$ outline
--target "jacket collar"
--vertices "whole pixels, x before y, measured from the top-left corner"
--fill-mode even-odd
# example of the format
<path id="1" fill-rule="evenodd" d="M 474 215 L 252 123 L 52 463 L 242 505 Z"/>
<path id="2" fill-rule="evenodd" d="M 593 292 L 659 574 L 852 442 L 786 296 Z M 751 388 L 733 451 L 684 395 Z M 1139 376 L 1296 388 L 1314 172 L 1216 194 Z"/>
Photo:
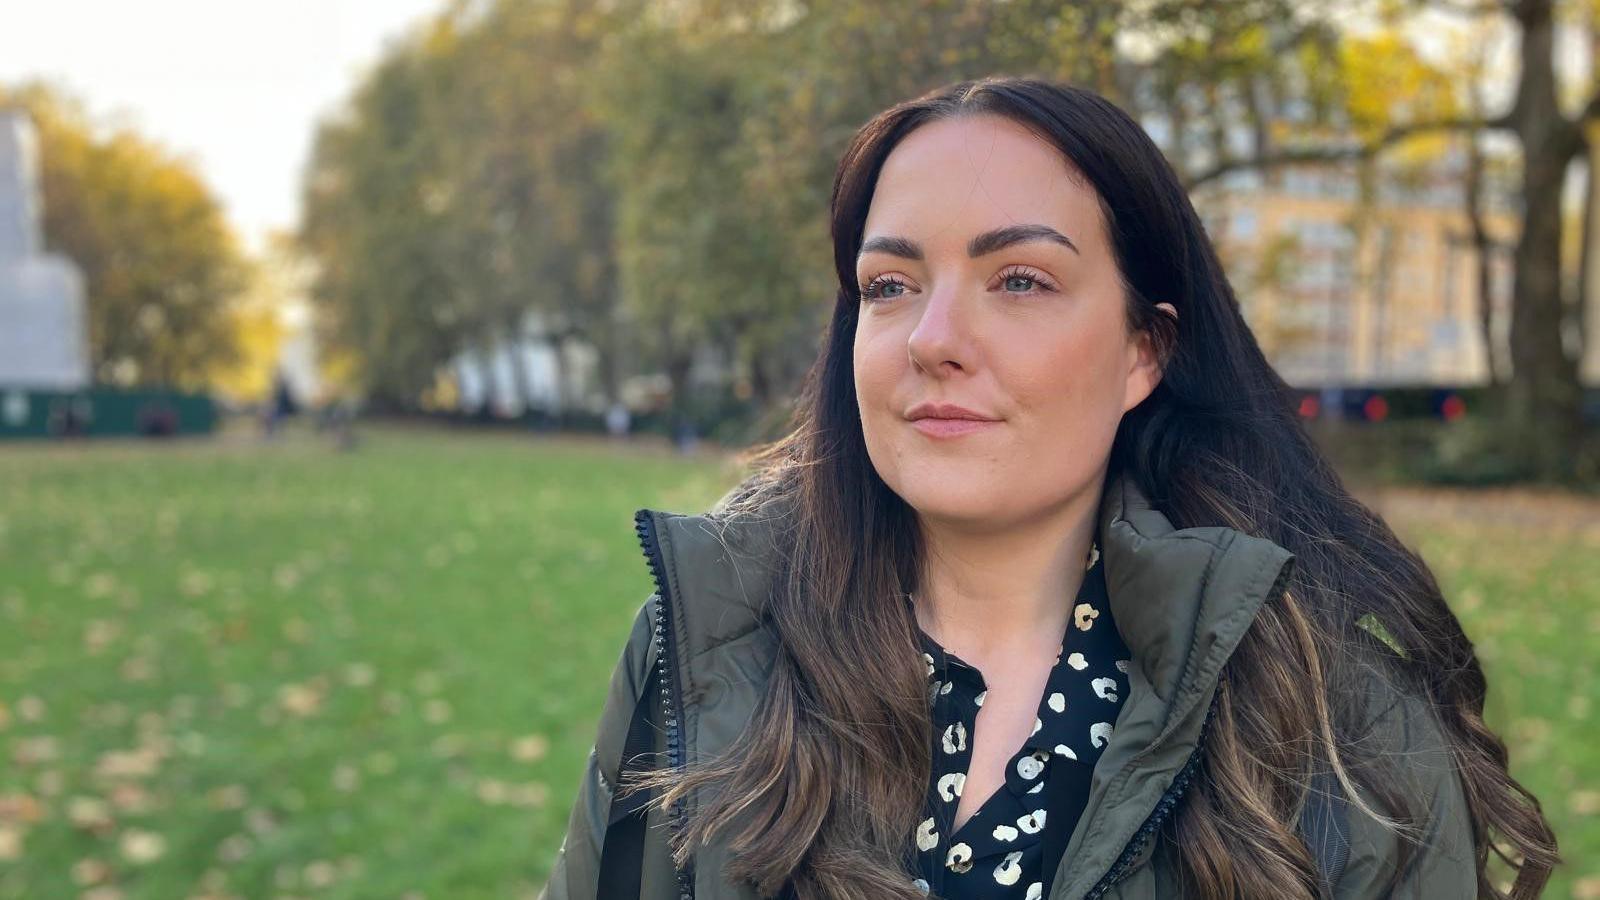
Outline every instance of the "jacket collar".
<path id="1" fill-rule="evenodd" d="M 1126 474 L 1108 480 L 1099 505 L 1098 524 L 1107 590 L 1116 624 L 1146 680 L 1165 701 L 1181 700 L 1187 682 L 1221 665 L 1251 620 L 1279 571 L 1293 556 L 1278 544 L 1221 525 L 1176 529 Z M 763 622 L 765 599 L 774 585 L 779 557 L 793 521 L 779 512 L 722 519 L 707 515 L 685 515 L 649 510 L 655 521 L 676 613 L 679 644 L 685 664 L 712 648 L 750 633 Z"/>
<path id="2" fill-rule="evenodd" d="M 1106 486 L 1099 512 L 1109 598 L 1117 624 L 1140 670 L 1158 695 L 1170 702 L 1181 699 L 1185 690 L 1206 688 L 1249 626 L 1278 574 L 1294 555 L 1276 543 L 1224 526 L 1199 526 L 1176 529 L 1132 479 L 1122 475 Z"/>

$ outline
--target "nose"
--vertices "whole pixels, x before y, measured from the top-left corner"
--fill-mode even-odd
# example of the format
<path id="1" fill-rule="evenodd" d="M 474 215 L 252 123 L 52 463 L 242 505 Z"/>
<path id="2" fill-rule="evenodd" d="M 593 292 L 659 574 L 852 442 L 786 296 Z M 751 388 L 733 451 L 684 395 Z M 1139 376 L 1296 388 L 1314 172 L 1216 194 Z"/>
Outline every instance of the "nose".
<path id="1" fill-rule="evenodd" d="M 916 324 L 908 338 L 908 353 L 913 367 L 937 376 L 969 368 L 972 362 L 973 342 L 968 319 L 971 313 L 970 305 L 956 287 L 929 291 Z"/>

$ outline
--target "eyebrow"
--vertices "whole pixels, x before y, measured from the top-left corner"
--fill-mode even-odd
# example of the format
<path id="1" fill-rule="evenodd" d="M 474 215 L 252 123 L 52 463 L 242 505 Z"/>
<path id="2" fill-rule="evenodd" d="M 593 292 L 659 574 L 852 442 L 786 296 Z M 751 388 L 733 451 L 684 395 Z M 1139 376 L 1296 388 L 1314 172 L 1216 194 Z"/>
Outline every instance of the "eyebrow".
<path id="1" fill-rule="evenodd" d="M 967 249 L 969 257 L 976 258 L 1019 243 L 1037 241 L 1048 241 L 1058 243 L 1082 255 L 1071 239 L 1052 227 L 1040 224 L 1022 224 L 1002 227 L 981 233 L 969 241 Z M 912 240 L 897 236 L 877 236 L 864 241 L 858 257 L 870 252 L 881 252 L 907 259 L 921 261 L 924 257 L 921 246 Z"/>

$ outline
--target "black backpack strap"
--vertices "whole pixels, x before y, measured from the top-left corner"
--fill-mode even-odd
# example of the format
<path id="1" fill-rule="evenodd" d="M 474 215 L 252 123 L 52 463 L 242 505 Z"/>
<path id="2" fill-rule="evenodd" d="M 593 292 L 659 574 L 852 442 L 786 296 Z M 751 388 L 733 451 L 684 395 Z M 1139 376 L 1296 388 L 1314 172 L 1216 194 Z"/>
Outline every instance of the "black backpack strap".
<path id="1" fill-rule="evenodd" d="M 599 897 L 637 900 L 641 892 L 643 848 L 646 824 L 646 805 L 655 792 L 651 790 L 638 790 L 620 798 L 615 795 L 628 780 L 628 773 L 648 770 L 650 758 L 654 751 L 653 729 L 650 720 L 651 705 L 659 693 L 659 668 L 652 665 L 640 698 L 635 707 L 622 754 L 617 784 L 613 786 L 613 794 L 601 856 L 599 890 Z"/>
<path id="2" fill-rule="evenodd" d="M 1318 866 L 1321 884 L 1327 896 L 1331 897 L 1348 861 L 1350 849 L 1350 831 L 1348 819 L 1348 800 L 1341 785 L 1330 773 L 1322 772 L 1312 777 L 1309 796 L 1300 821 L 1302 836 Z"/>

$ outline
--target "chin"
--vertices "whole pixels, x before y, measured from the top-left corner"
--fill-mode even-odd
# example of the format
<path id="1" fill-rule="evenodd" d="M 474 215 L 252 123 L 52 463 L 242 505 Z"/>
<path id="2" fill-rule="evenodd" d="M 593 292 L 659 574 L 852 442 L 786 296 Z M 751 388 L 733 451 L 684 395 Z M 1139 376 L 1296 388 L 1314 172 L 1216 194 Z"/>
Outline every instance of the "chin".
<path id="1" fill-rule="evenodd" d="M 948 461 L 931 461 L 927 464 L 905 465 L 886 484 L 921 516 L 953 522 L 982 523 L 1014 514 L 1020 504 L 1011 498 L 1011 492 L 991 477 L 994 472 L 992 463 L 985 461 L 962 462 Z"/>

